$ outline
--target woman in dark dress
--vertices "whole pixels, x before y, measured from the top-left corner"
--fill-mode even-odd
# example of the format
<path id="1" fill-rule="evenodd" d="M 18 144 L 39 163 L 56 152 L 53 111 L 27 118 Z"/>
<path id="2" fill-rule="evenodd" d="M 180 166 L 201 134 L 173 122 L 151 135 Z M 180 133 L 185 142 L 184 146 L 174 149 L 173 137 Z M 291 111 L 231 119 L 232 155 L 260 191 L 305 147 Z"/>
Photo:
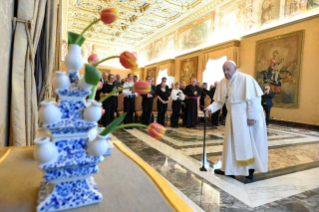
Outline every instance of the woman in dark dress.
<path id="1" fill-rule="evenodd" d="M 166 86 L 165 82 L 162 82 L 160 88 L 158 89 L 156 89 L 156 94 L 158 97 L 157 103 L 158 111 L 158 123 L 164 126 L 165 126 L 165 114 L 167 110 L 167 106 L 169 99 L 169 91 L 166 87 Z"/>
<path id="2" fill-rule="evenodd" d="M 118 93 L 113 94 L 113 95 L 103 102 L 103 107 L 105 111 L 105 112 L 102 118 L 102 125 L 105 126 L 106 126 L 111 123 L 114 119 L 114 113 L 115 113 L 118 100 Z M 108 77 L 108 82 L 105 84 L 104 85 L 102 90 L 100 94 L 100 98 L 104 97 L 105 96 L 112 92 L 112 91 L 117 89 L 117 86 L 113 83 L 115 79 L 114 75 L 110 74 Z"/>

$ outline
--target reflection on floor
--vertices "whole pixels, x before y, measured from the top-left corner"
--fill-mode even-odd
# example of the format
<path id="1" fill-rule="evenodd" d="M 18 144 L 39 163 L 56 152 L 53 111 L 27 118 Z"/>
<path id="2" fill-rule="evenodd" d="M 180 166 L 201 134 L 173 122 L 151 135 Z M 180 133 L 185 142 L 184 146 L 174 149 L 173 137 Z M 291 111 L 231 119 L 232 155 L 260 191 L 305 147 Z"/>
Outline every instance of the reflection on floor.
<path id="1" fill-rule="evenodd" d="M 202 126 L 197 129 L 188 129 L 184 128 L 174 129 L 168 128 L 166 135 L 163 140 L 157 141 L 149 137 L 145 131 L 139 129 L 114 131 L 114 135 L 140 157 L 149 164 L 192 201 L 205 211 L 294 211 L 298 212 L 309 211 L 319 211 L 319 189 L 318 178 L 312 177 L 313 173 L 318 173 L 314 168 L 319 167 L 319 133 L 311 131 L 283 127 L 271 125 L 268 132 L 269 140 L 269 172 L 264 175 L 256 174 L 256 178 L 254 182 L 244 182 L 240 176 L 235 180 L 224 177 L 215 176 L 212 169 L 207 173 L 200 173 L 198 170 L 202 156 L 202 147 L 203 133 Z M 208 153 L 207 158 L 213 167 L 220 166 L 220 161 L 222 150 L 223 126 L 216 129 L 212 129 L 208 130 L 207 138 L 207 147 Z M 295 186 L 291 185 L 297 179 Z M 295 177 L 294 174 L 300 174 Z M 304 183 L 308 185 L 301 185 Z"/>

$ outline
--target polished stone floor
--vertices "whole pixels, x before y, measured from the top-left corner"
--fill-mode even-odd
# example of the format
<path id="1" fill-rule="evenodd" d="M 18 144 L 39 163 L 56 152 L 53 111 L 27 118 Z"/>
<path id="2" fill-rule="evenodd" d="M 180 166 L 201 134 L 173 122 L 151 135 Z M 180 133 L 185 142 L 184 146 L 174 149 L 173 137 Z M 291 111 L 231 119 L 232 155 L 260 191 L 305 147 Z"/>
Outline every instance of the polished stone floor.
<path id="1" fill-rule="evenodd" d="M 113 139 L 119 140 L 161 174 L 171 185 L 185 196 L 187 202 L 194 205 L 193 211 L 239 211 L 292 211 L 297 212 L 319 211 L 319 133 L 301 129 L 292 129 L 271 124 L 268 130 L 269 142 L 269 172 L 265 174 L 257 173 L 254 181 L 246 182 L 241 176 L 234 179 L 228 177 L 215 175 L 213 172 L 214 168 L 219 168 L 221 164 L 222 145 L 224 129 L 222 125 L 216 129 L 207 129 L 207 158 L 210 165 L 208 172 L 200 172 L 203 144 L 203 132 L 201 125 L 199 129 L 173 128 L 167 128 L 167 132 L 162 140 L 157 140 L 147 135 L 144 129 L 120 130 L 113 132 Z"/>

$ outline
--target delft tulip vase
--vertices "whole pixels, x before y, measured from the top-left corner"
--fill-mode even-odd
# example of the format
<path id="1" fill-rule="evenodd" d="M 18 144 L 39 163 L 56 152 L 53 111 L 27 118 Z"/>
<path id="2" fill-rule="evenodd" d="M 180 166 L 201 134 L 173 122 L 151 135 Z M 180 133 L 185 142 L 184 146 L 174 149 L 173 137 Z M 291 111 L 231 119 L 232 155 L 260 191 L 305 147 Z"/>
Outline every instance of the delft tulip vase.
<path id="1" fill-rule="evenodd" d="M 40 125 L 50 134 L 50 137 L 40 137 L 35 142 L 37 146 L 34 153 L 35 158 L 40 162 L 39 168 L 44 171 L 44 178 L 40 185 L 37 207 L 37 211 L 59 211 L 101 202 L 103 198 L 92 175 L 97 173 L 99 169 L 97 164 L 105 159 L 103 155 L 111 151 L 107 142 L 107 136 L 101 137 L 106 141 L 101 143 L 101 138 L 96 139 L 89 135 L 90 131 L 97 130 L 97 122 L 88 120 L 83 118 L 85 111 L 89 106 L 85 99 L 90 94 L 90 90 L 86 89 L 80 88 L 78 71 L 82 68 L 83 64 L 79 46 L 74 45 L 70 45 L 66 63 L 69 71 L 67 79 L 59 72 L 57 78 L 65 82 L 56 81 L 56 92 L 59 97 L 59 100 L 56 105 L 46 100 L 43 104 L 44 109 L 39 110 Z M 101 113 L 100 108 L 96 107 L 95 113 Z M 108 149 L 102 153 L 100 148 Z M 99 144 L 93 144 L 97 139 Z M 91 146 L 88 154 L 88 146 Z M 69 83 L 64 80 L 69 80 Z"/>

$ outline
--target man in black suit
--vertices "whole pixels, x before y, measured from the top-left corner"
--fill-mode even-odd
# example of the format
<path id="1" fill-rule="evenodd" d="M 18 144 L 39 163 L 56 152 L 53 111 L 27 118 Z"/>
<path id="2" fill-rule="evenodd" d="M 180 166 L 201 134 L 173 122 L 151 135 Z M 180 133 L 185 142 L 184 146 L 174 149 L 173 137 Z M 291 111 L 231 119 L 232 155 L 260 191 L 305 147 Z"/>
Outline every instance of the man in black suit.
<path id="1" fill-rule="evenodd" d="M 116 81 L 115 79 L 114 83 L 117 87 L 118 88 L 124 87 L 123 86 L 124 82 L 123 84 L 121 78 L 120 74 L 116 74 Z"/>
<path id="2" fill-rule="evenodd" d="M 108 75 L 109 74 L 105 72 L 104 74 L 103 72 L 102 78 L 100 80 L 102 83 L 104 87 L 104 84 L 107 84 Z M 96 93 L 95 100 L 98 101 L 100 100 L 100 94 L 102 90 L 103 89 L 96 91 Z"/>
<path id="3" fill-rule="evenodd" d="M 211 120 L 212 122 L 212 126 L 213 128 L 219 126 L 219 120 L 220 110 L 216 111 L 216 112 L 212 114 Z M 218 86 L 218 81 L 215 81 L 214 83 L 214 87 L 210 89 L 210 93 L 211 103 L 215 102 L 214 101 L 214 95 L 216 90 L 217 84 Z"/>
<path id="4" fill-rule="evenodd" d="M 267 86 L 265 88 L 264 94 L 262 96 L 262 105 L 264 110 L 266 114 L 266 124 L 268 127 L 270 116 L 270 112 L 271 108 L 273 105 L 272 99 L 274 96 L 275 95 L 269 92 L 271 87 Z"/>
<path id="5" fill-rule="evenodd" d="M 151 90 L 148 94 L 140 95 L 143 97 L 142 102 L 142 107 L 143 111 L 142 118 L 142 124 L 147 125 L 149 125 L 151 122 L 151 114 L 153 107 L 153 99 L 155 98 L 156 94 L 156 87 L 153 85 L 151 85 Z M 149 76 L 147 76 L 146 79 L 147 82 L 151 83 L 151 77 Z"/>

